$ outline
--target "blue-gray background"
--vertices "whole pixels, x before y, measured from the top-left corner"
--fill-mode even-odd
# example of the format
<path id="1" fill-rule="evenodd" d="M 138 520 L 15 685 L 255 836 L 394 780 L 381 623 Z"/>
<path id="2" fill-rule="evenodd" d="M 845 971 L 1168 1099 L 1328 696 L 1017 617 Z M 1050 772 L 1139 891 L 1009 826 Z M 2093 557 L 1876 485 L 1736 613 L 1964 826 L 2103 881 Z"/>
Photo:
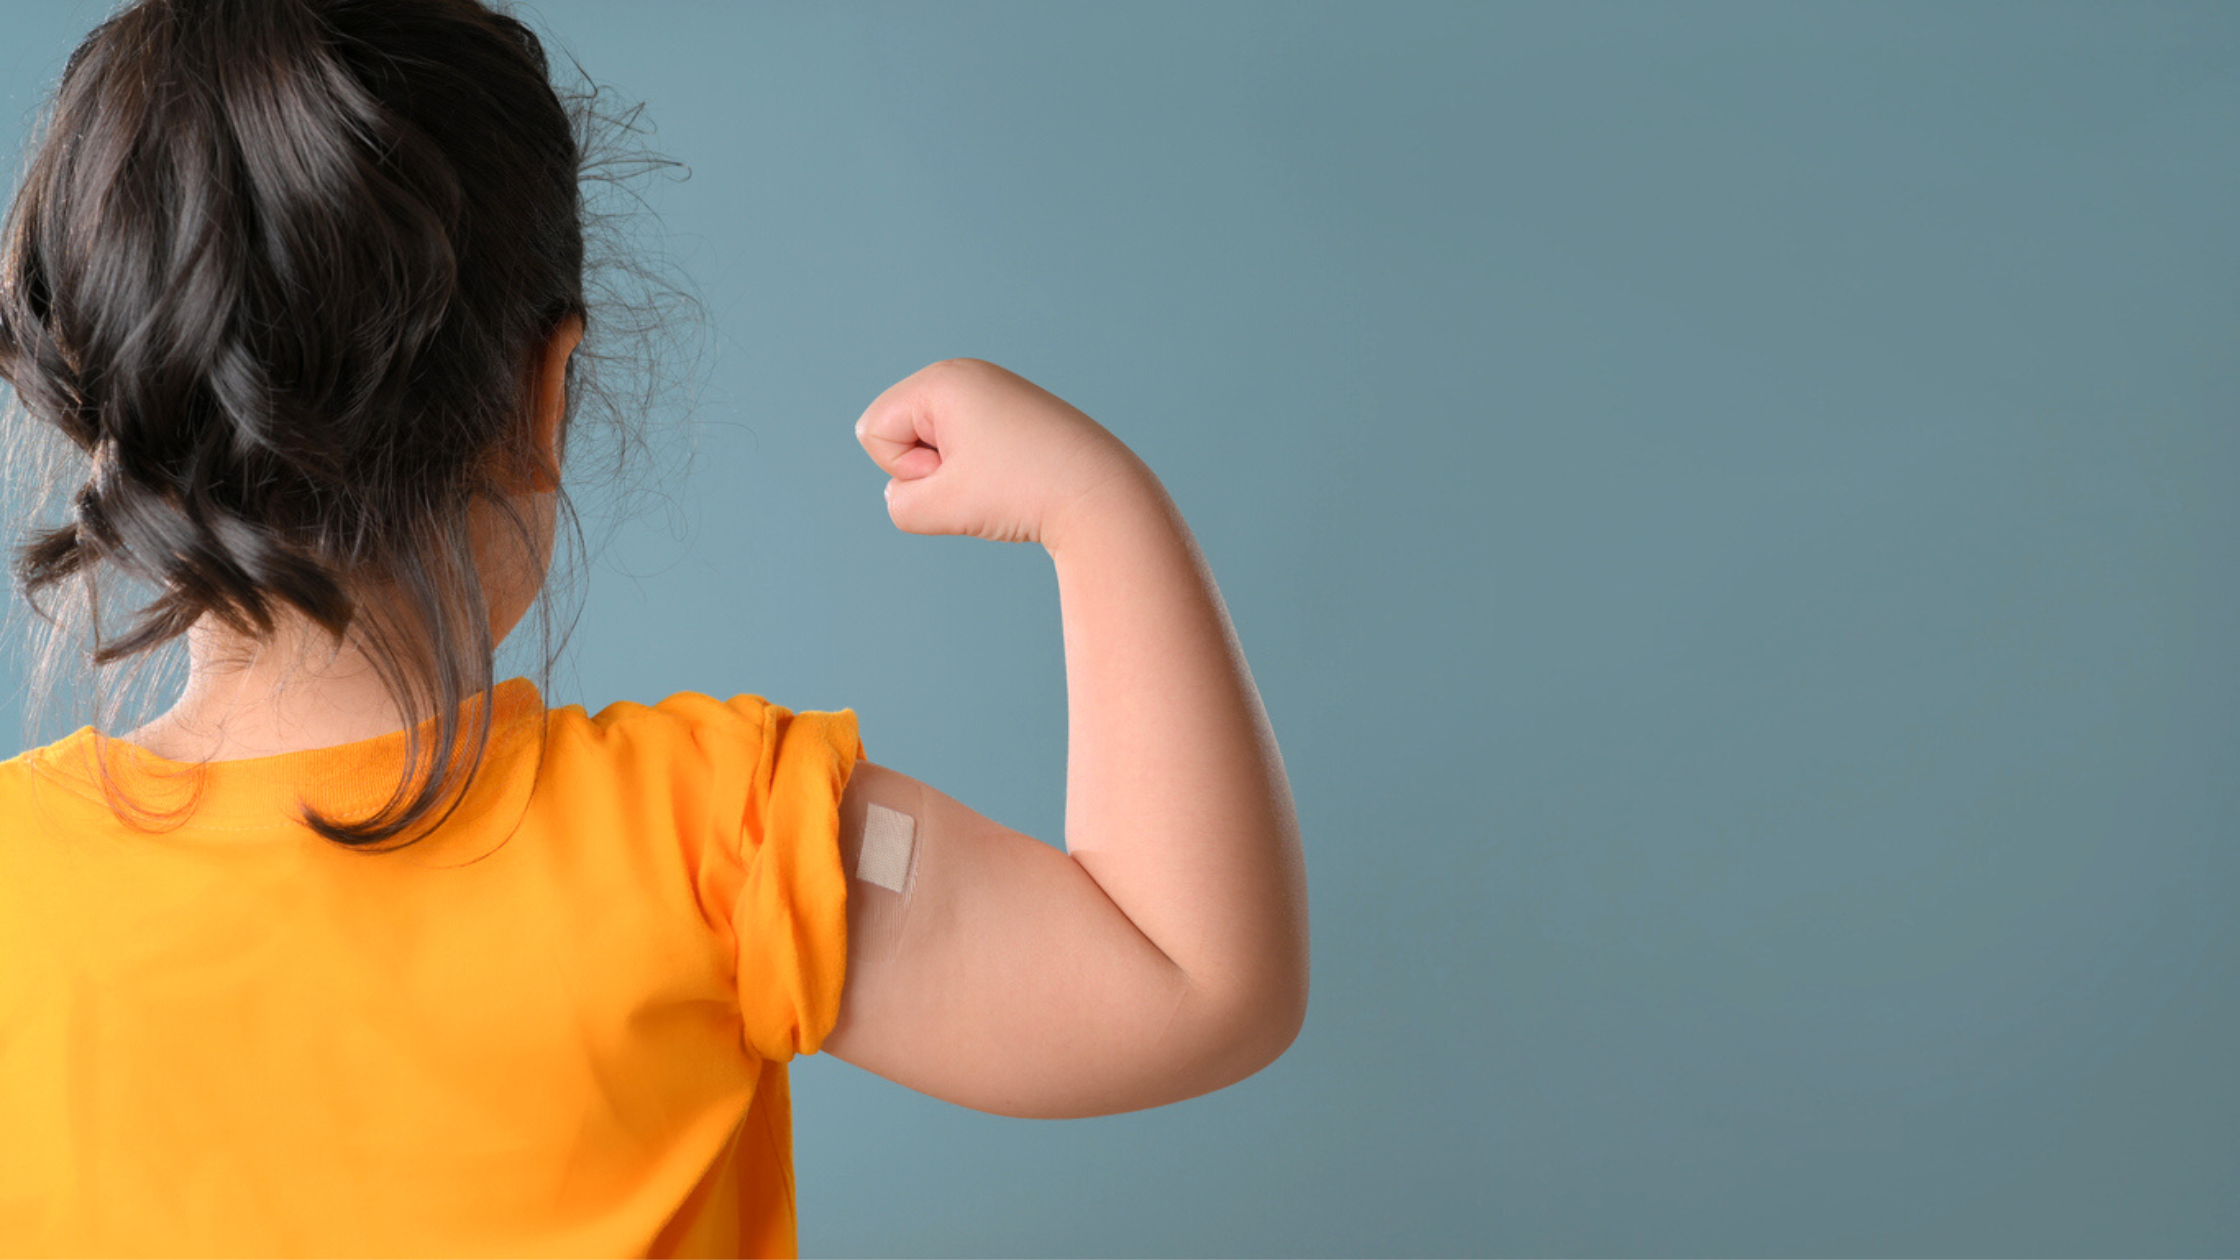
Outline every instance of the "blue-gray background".
<path id="1" fill-rule="evenodd" d="M 823 1056 L 796 1065 L 802 1248 L 840 1255 L 2234 1255 L 2240 1241 L 2240 354 L 2240 9 L 2226 4 L 672 5 L 545 0 L 533 10 L 596 77 L 647 103 L 663 150 L 692 170 L 651 195 L 709 314 L 694 426 L 659 440 L 695 449 L 691 477 L 602 551 L 557 702 L 754 691 L 796 708 L 856 708 L 871 755 L 1047 841 L 1062 837 L 1066 707 L 1055 577 L 1040 548 L 899 534 L 850 425 L 879 389 L 942 356 L 991 358 L 1082 406 L 1142 453 L 1179 500 L 1215 570 L 1281 742 L 1305 830 L 1315 934 L 1313 1011 L 1289 1055 L 1236 1088 L 1151 1112 L 1071 1123 L 1006 1120 L 931 1100 Z M 101 5 L 9 11 L 0 86 L 23 121 Z"/>

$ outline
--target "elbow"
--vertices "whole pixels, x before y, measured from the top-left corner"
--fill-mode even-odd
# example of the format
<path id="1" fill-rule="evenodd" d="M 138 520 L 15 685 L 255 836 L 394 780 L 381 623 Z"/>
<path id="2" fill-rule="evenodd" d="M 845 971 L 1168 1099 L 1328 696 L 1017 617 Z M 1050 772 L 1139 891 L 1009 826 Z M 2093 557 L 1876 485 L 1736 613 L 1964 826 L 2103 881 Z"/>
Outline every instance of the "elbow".
<path id="1" fill-rule="evenodd" d="M 1302 976 L 1299 982 L 1296 999 L 1287 1006 L 1282 1017 L 1276 1024 L 1269 1060 L 1270 1064 L 1293 1045 L 1303 1030 L 1308 1004 L 1306 979 Z"/>
<path id="2" fill-rule="evenodd" d="M 1270 1004 L 1271 1062 L 1289 1049 L 1302 1032 L 1307 1013 L 1311 983 L 1311 963 L 1303 929 L 1294 955 L 1282 970 L 1280 982 L 1272 986 L 1274 997 Z"/>
<path id="3" fill-rule="evenodd" d="M 1243 1039 L 1247 1045 L 1241 1057 L 1250 1065 L 1246 1075 L 1254 1074 L 1270 1066 L 1291 1048 L 1302 1032 L 1306 1016 L 1308 987 L 1303 974 L 1295 986 L 1288 986 L 1280 998 L 1263 1007 L 1249 1024 L 1249 1031 Z"/>
<path id="4" fill-rule="evenodd" d="M 1228 1086 L 1263 1071 L 1286 1053 L 1303 1032 L 1310 988 L 1307 962 L 1303 949 L 1295 960 L 1267 960 L 1252 974 L 1226 976 L 1227 982 L 1218 986 L 1194 979 L 1189 985 L 1197 1018 L 1189 1021 L 1199 1030 L 1193 1040 L 1202 1048 L 1208 1074 Z"/>
<path id="5" fill-rule="evenodd" d="M 1303 1028 L 1305 1010 L 1302 1005 L 1297 1011 L 1261 1024 L 1240 1052 L 1236 1080 L 1241 1081 L 1273 1066 L 1294 1044 Z"/>
<path id="6" fill-rule="evenodd" d="M 1191 1097 L 1240 1083 L 1273 1065 L 1295 1043 L 1303 1028 L 1306 1004 L 1303 984 L 1292 994 L 1263 991 L 1255 1001 L 1226 1003 L 1200 1008 L 1206 1020 L 1199 1024 L 1197 1067 L 1189 1073 L 1188 1089 L 1180 1097 Z"/>

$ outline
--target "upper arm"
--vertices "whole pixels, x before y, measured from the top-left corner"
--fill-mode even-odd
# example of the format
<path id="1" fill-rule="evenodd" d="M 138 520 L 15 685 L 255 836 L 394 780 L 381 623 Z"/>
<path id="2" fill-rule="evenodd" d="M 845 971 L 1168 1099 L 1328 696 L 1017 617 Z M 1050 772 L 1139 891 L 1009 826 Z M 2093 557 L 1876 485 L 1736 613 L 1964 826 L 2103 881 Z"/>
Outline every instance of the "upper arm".
<path id="1" fill-rule="evenodd" d="M 834 1056 L 923 1093 L 978 1110 L 1029 1119 L 1109 1115 L 1163 1104 L 1222 1088 L 1265 1065 L 1250 1061 L 1253 1039 L 1238 1021 L 1202 1002 L 1185 974 L 1114 905 L 1085 868 L 1066 853 L 983 817 L 924 783 L 868 761 L 858 761 L 841 802 L 841 856 L 847 883 L 848 953 L 839 1016 L 820 1048 Z M 899 893 L 856 876 L 867 810 L 873 802 L 915 819 L 915 851 L 907 882 Z"/>

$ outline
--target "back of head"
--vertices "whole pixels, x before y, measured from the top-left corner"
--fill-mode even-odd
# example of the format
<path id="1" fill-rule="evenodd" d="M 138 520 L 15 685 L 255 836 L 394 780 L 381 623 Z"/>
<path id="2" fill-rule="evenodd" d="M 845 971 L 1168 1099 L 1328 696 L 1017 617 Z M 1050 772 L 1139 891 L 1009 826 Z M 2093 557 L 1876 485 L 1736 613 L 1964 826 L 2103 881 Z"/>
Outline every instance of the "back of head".
<path id="1" fill-rule="evenodd" d="M 0 269 L 0 371 L 31 421 L 58 429 L 86 459 L 72 521 L 33 533 L 15 556 L 15 576 L 27 599 L 111 567 L 156 592 L 122 632 L 93 646 L 100 665 L 166 645 L 207 614 L 247 636 L 267 635 L 284 613 L 363 643 L 408 718 L 434 717 L 448 758 L 461 701 L 489 688 L 495 650 L 466 523 L 473 503 L 497 504 L 538 451 L 528 432 L 532 358 L 565 319 L 586 315 L 578 141 L 533 32 L 476 0 L 136 0 L 94 30 L 72 56 L 7 224 Z M 416 789 L 410 772 L 385 810 L 356 824 L 308 818 L 328 838 L 363 844 L 398 835 L 438 806 L 458 776 L 432 769 Z"/>

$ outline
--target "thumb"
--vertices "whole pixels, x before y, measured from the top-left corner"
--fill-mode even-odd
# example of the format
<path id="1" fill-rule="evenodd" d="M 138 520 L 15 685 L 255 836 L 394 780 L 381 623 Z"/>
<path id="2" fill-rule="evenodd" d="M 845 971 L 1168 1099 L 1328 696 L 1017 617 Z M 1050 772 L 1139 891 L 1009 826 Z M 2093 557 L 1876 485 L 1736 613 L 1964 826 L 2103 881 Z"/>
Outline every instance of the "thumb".
<path id="1" fill-rule="evenodd" d="M 925 498 L 935 489 L 936 475 L 942 465 L 941 453 L 933 447 L 921 445 L 908 448 L 884 461 L 884 465 L 892 475 L 886 485 L 885 492 L 890 511 L 895 513 L 898 525 L 903 523 L 906 514 L 922 516 Z"/>
<path id="2" fill-rule="evenodd" d="M 887 480 L 884 493 L 890 517 L 898 529 L 914 534 L 938 534 L 961 532 L 944 518 L 948 510 L 941 500 L 941 484 L 938 478 L 925 476 L 913 477 L 898 476 Z"/>

